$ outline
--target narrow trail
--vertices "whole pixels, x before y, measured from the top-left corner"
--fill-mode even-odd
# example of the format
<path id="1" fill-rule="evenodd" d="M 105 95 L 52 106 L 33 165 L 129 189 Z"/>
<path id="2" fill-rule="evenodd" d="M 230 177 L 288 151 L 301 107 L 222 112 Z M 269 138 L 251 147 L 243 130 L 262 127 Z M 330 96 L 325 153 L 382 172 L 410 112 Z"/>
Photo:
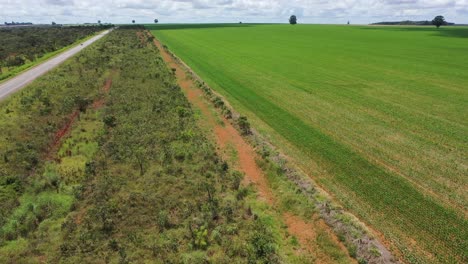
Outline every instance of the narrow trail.
<path id="1" fill-rule="evenodd" d="M 210 108 L 210 103 L 205 100 L 202 91 L 196 87 L 194 82 L 186 73 L 180 64 L 164 49 L 159 41 L 155 39 L 154 43 L 160 51 L 161 55 L 170 68 L 176 69 L 175 74 L 179 85 L 186 95 L 191 104 L 200 110 L 203 117 L 203 121 L 212 131 L 218 147 L 218 153 L 224 158 L 228 158 L 229 154 L 229 147 L 234 148 L 237 153 L 237 164 L 234 164 L 234 168 L 245 174 L 243 185 L 253 184 L 257 189 L 259 199 L 264 201 L 270 206 L 275 207 L 277 201 L 262 170 L 257 164 L 256 160 L 258 156 L 253 147 L 249 145 L 231 123 L 223 117 L 217 116 Z M 338 239 L 325 222 L 321 219 L 314 219 L 314 221 L 305 221 L 299 217 L 289 212 L 287 212 L 281 215 L 283 221 L 286 225 L 289 233 L 297 238 L 301 246 L 301 251 L 305 251 L 310 254 L 315 255 L 317 263 L 336 263 L 330 256 L 319 252 L 316 241 L 317 239 L 317 227 L 325 231 L 344 252 L 348 252 L 346 248 Z M 349 263 L 357 263 L 354 259 L 349 258 Z M 218 121 L 221 119 L 222 124 Z"/>
<path id="2" fill-rule="evenodd" d="M 99 109 L 103 107 L 105 103 L 106 98 L 104 97 L 103 97 L 99 99 L 94 101 L 92 105 L 92 108 L 95 109 Z M 104 93 L 105 94 L 109 93 L 110 89 L 112 85 L 112 77 L 111 77 L 107 78 L 102 89 L 102 90 Z M 110 75 L 112 76 L 112 74 Z"/>
<path id="3" fill-rule="evenodd" d="M 73 123 L 75 122 L 79 115 L 80 114 L 78 110 L 74 110 L 69 116 L 67 120 L 61 128 L 55 132 L 53 139 L 47 150 L 43 155 L 43 159 L 46 160 L 53 160 L 55 157 L 62 142 L 64 137 L 68 135 L 72 128 Z"/>
<path id="4" fill-rule="evenodd" d="M 53 149 L 59 145 L 63 137 L 68 134 L 69 130 L 70 131 L 73 124 L 76 119 L 79 115 L 79 111 L 77 110 L 75 110 L 70 116 L 67 122 L 63 125 L 61 129 L 58 130 L 55 134 L 54 139 L 52 145 L 52 149 Z"/>

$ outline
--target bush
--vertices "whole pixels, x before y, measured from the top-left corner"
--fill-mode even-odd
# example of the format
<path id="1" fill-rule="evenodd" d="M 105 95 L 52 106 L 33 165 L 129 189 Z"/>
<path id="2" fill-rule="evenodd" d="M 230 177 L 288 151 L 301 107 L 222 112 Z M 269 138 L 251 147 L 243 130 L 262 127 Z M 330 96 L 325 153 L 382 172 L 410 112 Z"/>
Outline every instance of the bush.
<path id="1" fill-rule="evenodd" d="M 220 108 L 224 106 L 224 102 L 223 101 L 220 97 L 216 96 L 215 98 L 214 96 L 213 103 L 216 108 Z"/>
<path id="2" fill-rule="evenodd" d="M 204 225 L 198 228 L 199 229 L 194 230 L 193 238 L 193 246 L 197 249 L 206 249 L 208 246 L 208 229 Z"/>
<path id="3" fill-rule="evenodd" d="M 251 134 L 250 124 L 245 116 L 241 116 L 237 121 L 237 123 L 241 131 L 242 135 L 247 135 Z"/>
<path id="4" fill-rule="evenodd" d="M 104 123 L 107 127 L 112 128 L 116 126 L 116 117 L 112 115 L 108 115 L 104 117 L 103 120 Z"/>
<path id="5" fill-rule="evenodd" d="M 254 230 L 250 237 L 249 241 L 252 246 L 253 253 L 250 257 L 255 259 L 260 260 L 265 263 L 274 263 L 276 258 L 276 252 L 277 246 L 275 242 L 274 238 L 271 232 L 265 224 L 261 220 L 257 220 L 254 226 Z"/>
<path id="6" fill-rule="evenodd" d="M 240 186 L 242 180 L 244 176 L 241 172 L 237 171 L 234 171 L 232 174 L 232 189 L 234 190 L 238 190 Z"/>

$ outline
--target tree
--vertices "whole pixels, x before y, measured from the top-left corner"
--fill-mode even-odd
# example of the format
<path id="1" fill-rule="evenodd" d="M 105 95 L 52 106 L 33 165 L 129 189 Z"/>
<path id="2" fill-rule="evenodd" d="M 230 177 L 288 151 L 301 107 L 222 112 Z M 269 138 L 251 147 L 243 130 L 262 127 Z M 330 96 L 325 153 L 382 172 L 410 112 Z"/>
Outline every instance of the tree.
<path id="1" fill-rule="evenodd" d="M 98 20 L 98 24 L 101 24 L 101 20 Z"/>
<path id="2" fill-rule="evenodd" d="M 154 23 L 158 23 L 159 22 L 157 18 L 156 20 L 155 18 Z"/>
<path id="3" fill-rule="evenodd" d="M 443 25 L 445 25 L 448 23 L 444 20 L 446 19 L 442 16 L 441 15 L 437 16 L 432 20 L 432 24 L 436 26 L 438 28 Z"/>
<path id="4" fill-rule="evenodd" d="M 289 18 L 289 22 L 292 26 L 293 25 L 297 24 L 297 17 L 294 15 L 293 15 Z"/>
<path id="5" fill-rule="evenodd" d="M 56 25 L 56 22 L 52 22 L 52 25 Z"/>
<path id="6" fill-rule="evenodd" d="M 135 20 L 132 20 L 132 23 L 135 24 Z"/>

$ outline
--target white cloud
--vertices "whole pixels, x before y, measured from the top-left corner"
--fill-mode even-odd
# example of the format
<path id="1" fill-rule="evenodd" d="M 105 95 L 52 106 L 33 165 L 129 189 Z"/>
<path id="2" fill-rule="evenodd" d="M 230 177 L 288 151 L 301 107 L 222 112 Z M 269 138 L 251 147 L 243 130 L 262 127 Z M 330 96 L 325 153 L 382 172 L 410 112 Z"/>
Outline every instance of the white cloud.
<path id="1" fill-rule="evenodd" d="M 133 19 L 141 23 L 149 23 L 157 18 L 163 23 L 202 22 L 287 22 L 289 15 L 296 14 L 300 23 L 343 23 L 350 20 L 354 23 L 367 23 L 387 20 L 430 20 L 436 15 L 444 15 L 448 21 L 452 21 L 460 23 L 468 23 L 468 0 L 340 0 L 336 1 L 318 0 L 177 0 L 44 0 L 0 0 L 0 20 L 9 21 L 30 21 L 36 23 L 49 23 L 53 21 L 60 23 L 71 23 L 94 22 L 98 20 L 115 23 L 128 23 Z"/>

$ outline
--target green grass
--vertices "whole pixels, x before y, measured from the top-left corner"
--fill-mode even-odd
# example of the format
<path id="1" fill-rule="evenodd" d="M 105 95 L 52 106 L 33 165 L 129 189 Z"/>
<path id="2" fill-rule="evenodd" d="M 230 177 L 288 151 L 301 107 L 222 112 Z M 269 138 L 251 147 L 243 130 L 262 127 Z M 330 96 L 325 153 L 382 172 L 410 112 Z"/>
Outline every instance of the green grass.
<path id="1" fill-rule="evenodd" d="M 331 192 L 349 209 L 382 233 L 396 246 L 409 262 L 462 262 L 467 260 L 467 249 L 468 224 L 465 215 L 468 204 L 466 159 L 468 131 L 467 127 L 468 29 L 463 27 L 437 29 L 430 27 L 387 27 L 304 25 L 232 25 L 157 25 L 150 28 L 157 37 L 188 64 L 211 86 L 225 96 L 236 109 L 250 118 L 253 125 L 291 156 L 322 185 Z"/>

